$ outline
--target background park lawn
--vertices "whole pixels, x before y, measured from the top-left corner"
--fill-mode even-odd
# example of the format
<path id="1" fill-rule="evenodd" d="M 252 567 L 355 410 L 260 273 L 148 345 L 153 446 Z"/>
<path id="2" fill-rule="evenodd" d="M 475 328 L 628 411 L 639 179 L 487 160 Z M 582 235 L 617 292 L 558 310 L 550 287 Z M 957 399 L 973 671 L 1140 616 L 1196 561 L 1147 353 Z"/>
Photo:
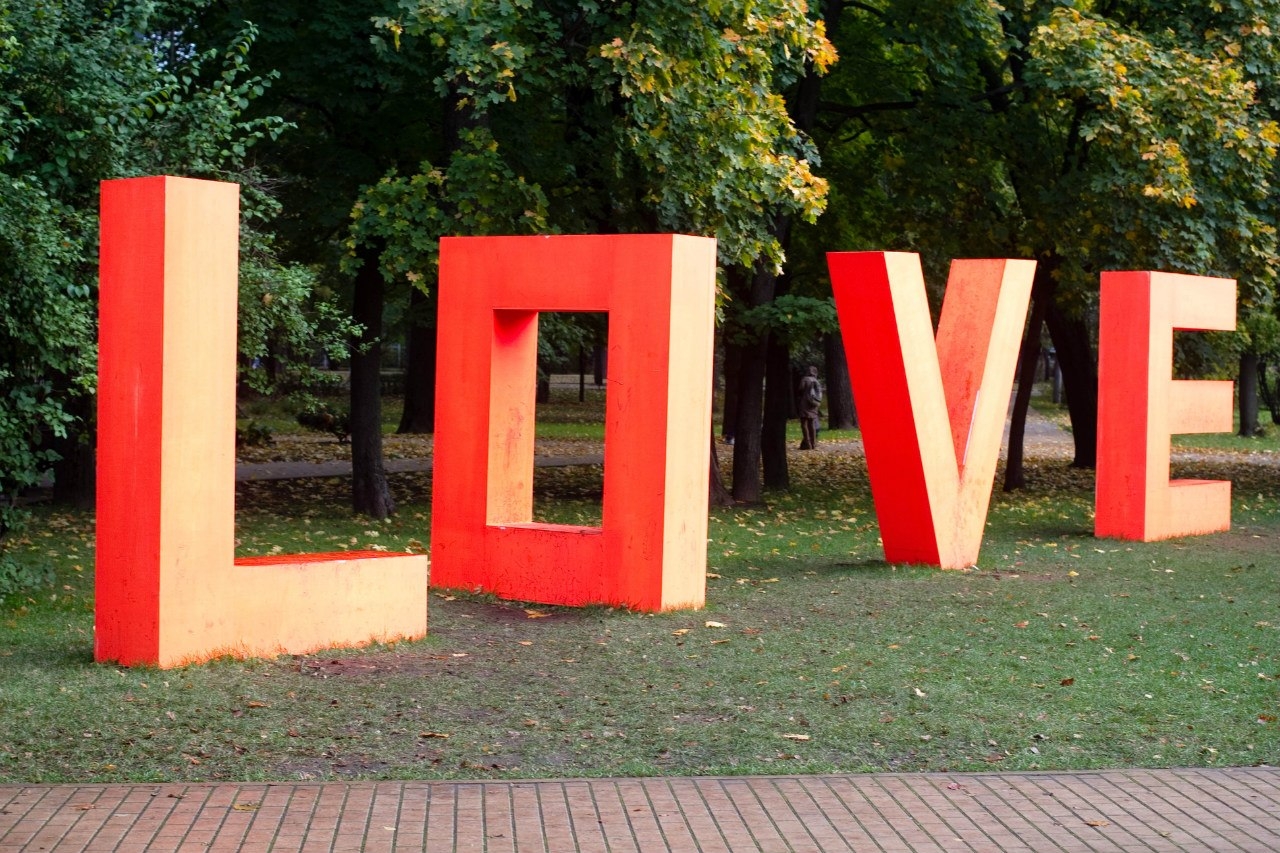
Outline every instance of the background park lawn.
<path id="1" fill-rule="evenodd" d="M 21 559 L 56 571 L 54 587 L 6 602 L 0 610 L 0 781 L 567 777 L 624 774 L 719 774 L 1276 764 L 1280 756 L 1280 472 L 1248 454 L 1204 454 L 1182 463 L 1179 474 L 1236 481 L 1232 532 L 1147 545 L 1092 538 L 1092 476 L 1054 457 L 1033 462 L 1027 492 L 994 497 L 981 559 L 971 572 L 943 572 L 884 563 L 863 460 L 837 440 L 817 453 L 791 453 L 793 488 L 759 507 L 715 511 L 710 526 L 707 609 L 648 616 L 610 608 L 567 609 L 500 601 L 459 591 L 432 591 L 429 638 L 418 642 L 245 662 L 227 660 L 165 672 L 92 663 L 92 515 L 45 508 L 21 544 Z M 426 475 L 396 475 L 400 513 L 384 524 L 351 517 L 342 479 L 243 484 L 238 495 L 239 553 L 428 547 L 430 481 Z M 535 487 L 540 518 L 590 523 L 599 517 L 600 468 L 538 469 Z M 571 430 L 551 441 L 588 441 Z"/>

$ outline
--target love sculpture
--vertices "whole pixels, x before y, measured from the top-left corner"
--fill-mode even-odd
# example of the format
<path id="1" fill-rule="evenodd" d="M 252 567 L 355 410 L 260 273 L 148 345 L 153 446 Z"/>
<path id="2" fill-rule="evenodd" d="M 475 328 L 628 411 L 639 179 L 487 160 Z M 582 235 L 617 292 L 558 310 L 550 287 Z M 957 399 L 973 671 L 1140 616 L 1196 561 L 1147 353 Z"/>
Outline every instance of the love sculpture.
<path id="1" fill-rule="evenodd" d="M 507 598 L 562 604 L 612 603 L 649 611 L 701 606 L 704 601 L 716 242 L 678 235 L 447 238 L 442 241 L 439 292 L 439 366 L 430 584 L 490 591 Z M 357 552 L 234 559 L 235 316 L 237 299 L 238 186 L 232 184 L 159 176 L 102 183 L 95 659 L 130 665 L 176 666 L 222 656 L 265 656 L 425 635 L 427 628 L 428 561 L 421 555 Z M 956 261 L 935 340 L 917 257 L 898 253 L 830 254 L 830 271 L 862 426 L 874 499 L 888 559 L 954 568 L 971 565 L 978 555 L 1034 265 L 1018 260 Z M 1234 328 L 1234 282 L 1155 273 L 1118 273 L 1103 275 L 1097 535 L 1142 540 L 1228 529 L 1231 484 L 1168 481 L 1169 433 L 1231 428 L 1231 383 L 1179 383 L 1171 380 L 1173 330 Z M 600 528 L 533 523 L 532 474 L 537 314 L 542 311 L 604 311 L 610 316 L 603 517 Z"/>

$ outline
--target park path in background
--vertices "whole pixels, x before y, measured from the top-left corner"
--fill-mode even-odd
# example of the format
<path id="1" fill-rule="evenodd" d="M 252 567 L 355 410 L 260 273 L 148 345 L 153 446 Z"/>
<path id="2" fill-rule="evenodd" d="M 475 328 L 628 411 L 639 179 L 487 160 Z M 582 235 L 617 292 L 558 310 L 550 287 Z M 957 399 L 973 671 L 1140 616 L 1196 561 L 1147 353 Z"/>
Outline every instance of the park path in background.
<path id="1" fill-rule="evenodd" d="M 319 462 L 283 461 L 236 464 L 236 482 L 352 476 L 350 459 Z M 1032 410 L 1028 416 L 1024 447 L 1028 457 L 1069 459 L 1074 449 L 1070 434 L 1047 418 Z M 565 467 L 603 464 L 603 453 L 599 450 L 589 453 L 563 454 L 539 452 L 534 458 L 534 467 Z M 428 472 L 432 470 L 434 460 L 429 456 L 414 458 L 388 458 L 383 461 L 387 474 Z M 862 441 L 824 440 L 820 434 L 818 452 L 862 453 Z M 722 445 L 722 466 L 729 465 L 728 445 Z M 1001 457 L 1007 447 L 1007 424 Z"/>
<path id="2" fill-rule="evenodd" d="M 1272 853 L 1280 849 L 1280 768 L 1235 768 L 1013 773 L 870 774 L 764 777 L 716 777 L 524 781 L 175 784 L 0 786 L 0 852 L 5 853 L 218 853 L 222 851 L 489 853 L 966 853 Z"/>

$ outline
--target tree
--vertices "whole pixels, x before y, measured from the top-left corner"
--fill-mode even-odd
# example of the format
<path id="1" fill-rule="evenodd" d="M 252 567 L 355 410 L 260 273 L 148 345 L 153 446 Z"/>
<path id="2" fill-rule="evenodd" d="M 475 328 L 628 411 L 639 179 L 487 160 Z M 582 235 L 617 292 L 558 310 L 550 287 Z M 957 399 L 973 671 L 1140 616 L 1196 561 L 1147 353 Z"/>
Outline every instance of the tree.
<path id="1" fill-rule="evenodd" d="M 299 264 L 281 265 L 275 240 L 255 227 L 241 229 L 238 316 L 238 377 L 240 387 L 262 395 L 276 395 L 287 389 L 298 389 L 305 399 L 314 391 L 332 385 L 332 375 L 312 365 L 318 353 L 333 360 L 347 357 L 347 340 L 362 332 L 318 284 L 315 270 Z"/>
<path id="2" fill-rule="evenodd" d="M 270 209 L 265 199 L 252 191 L 253 174 L 245 166 L 249 147 L 282 129 L 278 119 L 242 120 L 242 107 L 263 91 L 266 80 L 250 75 L 246 61 L 253 30 L 238 33 L 217 50 L 183 55 L 163 39 L 139 34 L 161 32 L 154 4 L 59 0 L 17 4 L 0 0 L 0 539 L 23 518 L 14 502 L 21 491 L 38 483 L 61 459 L 57 486 L 91 486 L 93 405 L 96 377 L 95 315 L 98 185 L 102 179 L 164 173 L 242 180 L 251 184 L 247 200 L 250 222 Z M 255 257 L 262 270 L 270 265 L 270 247 L 263 242 Z"/>
<path id="3" fill-rule="evenodd" d="M 379 272 L 379 246 L 354 254 L 348 242 L 353 213 L 364 189 L 377 183 L 392 170 L 411 174 L 418 164 L 435 156 L 444 137 L 444 109 L 433 83 L 440 64 L 426 44 L 410 44 L 400 52 L 381 50 L 372 19 L 396 10 L 393 0 L 357 0 L 353 2 L 285 0 L 193 0 L 193 11 L 183 25 L 184 36 L 197 45 L 217 44 L 251 20 L 260 32 L 253 61 L 278 75 L 278 83 L 254 105 L 254 115 L 280 115 L 294 127 L 275 144 L 261 152 L 261 166 L 274 179 L 282 213 L 272 226 L 286 259 L 315 267 L 322 285 L 346 296 L 364 331 L 349 342 L 354 366 L 351 378 L 352 505 L 355 511 L 382 518 L 391 511 L 389 490 L 381 463 L 380 350 L 385 331 L 382 305 L 408 296 L 403 277 L 391 288 Z"/>
<path id="4" fill-rule="evenodd" d="M 826 186 L 809 168 L 815 152 L 796 128 L 779 92 L 809 68 L 820 72 L 835 59 L 819 23 L 808 19 L 802 2 L 684 4 L 676 2 L 604 5 L 589 2 L 477 4 L 455 0 L 413 3 L 401 18 L 380 21 L 394 44 L 428 41 L 443 54 L 435 88 L 488 155 L 498 157 L 505 166 L 481 174 L 498 178 L 521 199 L 546 202 L 536 205 L 489 206 L 484 222 L 450 195 L 466 185 L 446 182 L 431 206 L 442 218 L 387 245 L 393 258 L 414 257 L 428 289 L 432 275 L 430 248 L 411 243 L 438 233 L 479 234 L 530 230 L 607 231 L 670 230 L 717 236 L 722 264 L 737 269 L 725 281 L 756 280 L 763 289 L 748 304 L 766 305 L 783 260 L 782 240 L 791 217 L 814 218 L 821 209 Z M 759 445 L 735 449 L 735 493 L 758 492 Z M 420 218 L 421 203 L 406 196 L 406 204 L 388 208 L 392 221 Z M 747 375 L 760 375 L 767 347 L 764 338 L 752 342 Z M 466 150 L 467 133 L 460 133 L 440 171 Z M 404 186 L 426 186 L 430 163 Z M 758 433 L 761 374 L 752 400 Z"/>
<path id="5" fill-rule="evenodd" d="M 815 220 L 825 204 L 826 182 L 811 172 L 818 155 L 787 107 L 781 93 L 802 79 L 814 80 L 836 60 L 822 22 L 809 19 L 805 3 L 781 2 L 768 4 L 716 3 L 678 14 L 669 9 L 645 22 L 644 37 L 613 41 L 605 53 L 624 74 L 621 87 L 628 123 L 625 135 L 646 186 L 652 186 L 661 227 L 715 234 L 720 241 L 726 295 L 747 314 L 773 303 L 793 220 Z M 790 382 L 780 383 L 786 352 L 765 333 L 749 337 L 737 333 L 733 484 L 734 499 L 749 502 L 760 500 L 765 410 L 771 412 L 771 486 L 786 487 L 785 450 L 777 425 L 786 416 L 781 394 L 790 399 Z M 764 390 L 772 350 L 774 402 L 766 401 Z"/>
<path id="6" fill-rule="evenodd" d="M 834 59 L 819 23 L 808 19 L 802 0 L 689 4 L 668 0 L 604 4 L 588 0 L 510 0 L 498 4 L 463 0 L 365 0 L 359 3 L 232 0 L 214 5 L 203 3 L 188 36 L 201 45 L 252 19 L 262 31 L 255 61 L 278 71 L 282 81 L 258 106 L 298 126 L 270 155 L 286 211 L 279 230 L 292 259 L 316 260 L 335 282 L 362 288 L 383 287 L 389 299 L 411 299 L 410 363 L 403 429 L 429 428 L 434 304 L 434 240 L 442 234 L 677 230 L 717 236 L 723 264 L 775 270 L 784 258 L 774 230 L 777 215 L 816 216 L 826 187 L 810 170 L 812 149 L 792 125 L 779 92 L 810 63 L 821 70 Z M 362 466 L 364 434 L 373 442 L 376 398 L 353 387 L 353 450 L 356 467 Z M 356 276 L 365 259 L 375 259 L 382 276 Z"/>
<path id="7" fill-rule="evenodd" d="M 1205 4 L 1186 2 L 1040 2 L 932 4 L 906 0 L 845 7 L 839 43 L 849 68 L 876 68 L 860 79 L 834 75 L 819 139 L 834 182 L 849 188 L 860 175 L 861 193 L 835 201 L 837 213 L 826 225 L 838 225 L 853 244 L 921 250 L 932 279 L 940 282 L 949 257 L 993 254 L 1038 260 L 1033 316 L 1043 316 L 1062 366 L 1076 443 L 1076 465 L 1093 465 L 1096 449 L 1096 367 L 1088 321 L 1096 303 L 1098 273 L 1105 268 L 1166 269 L 1239 278 L 1243 303 L 1263 303 L 1275 289 L 1278 253 L 1269 191 L 1278 140 L 1273 110 L 1259 96 L 1259 83 L 1271 73 L 1275 48 L 1266 21 L 1275 19 L 1273 1 Z M 1028 349 L 1039 341 L 1040 327 L 1035 323 L 1027 332 Z"/>

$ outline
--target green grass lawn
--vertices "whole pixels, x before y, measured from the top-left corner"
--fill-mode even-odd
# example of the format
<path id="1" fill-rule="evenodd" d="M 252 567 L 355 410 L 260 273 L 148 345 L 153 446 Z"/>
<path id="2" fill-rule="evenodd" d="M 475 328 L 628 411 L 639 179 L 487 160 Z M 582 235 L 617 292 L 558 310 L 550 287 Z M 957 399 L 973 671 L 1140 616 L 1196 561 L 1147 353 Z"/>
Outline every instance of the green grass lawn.
<path id="1" fill-rule="evenodd" d="M 710 527 L 707 608 L 652 616 L 609 608 L 568 609 L 499 601 L 452 591 L 432 591 L 429 637 L 422 641 L 248 662 L 226 660 L 175 670 L 128 669 L 92 663 L 92 516 L 43 508 L 18 548 L 20 558 L 56 568 L 56 586 L 0 606 L 0 781 L 567 777 L 621 774 L 809 773 L 822 771 L 1040 769 L 1280 763 L 1280 484 L 1275 472 L 1245 466 L 1224 472 L 1237 481 L 1232 532 L 1147 545 L 1092 538 L 1091 475 L 1047 464 L 1031 467 L 1029 492 L 995 496 L 978 569 L 960 573 L 887 565 L 880 550 L 864 465 L 853 455 L 792 455 L 793 492 L 773 495 L 767 506 L 715 512 Z M 386 524 L 350 517 L 341 480 L 243 487 L 237 533 L 240 553 L 357 548 L 421 549 L 429 535 L 428 481 L 407 474 L 394 480 L 402 511 Z M 599 468 L 540 470 L 535 485 L 541 517 L 583 523 L 599 519 Z"/>

